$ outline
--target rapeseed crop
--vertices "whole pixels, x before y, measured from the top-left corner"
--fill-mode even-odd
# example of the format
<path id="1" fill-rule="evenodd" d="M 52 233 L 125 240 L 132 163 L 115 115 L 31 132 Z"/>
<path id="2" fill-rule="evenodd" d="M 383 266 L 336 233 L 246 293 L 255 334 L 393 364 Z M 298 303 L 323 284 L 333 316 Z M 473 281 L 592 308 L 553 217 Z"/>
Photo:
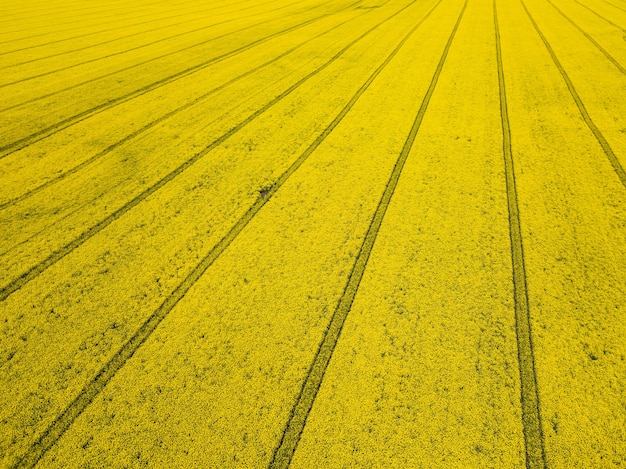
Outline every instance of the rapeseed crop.
<path id="1" fill-rule="evenodd" d="M 626 466 L 626 171 L 626 3 L 622 0 L 181 0 L 22 2 L 8 0 L 0 16 L 0 467 L 203 467 L 598 468 Z"/>

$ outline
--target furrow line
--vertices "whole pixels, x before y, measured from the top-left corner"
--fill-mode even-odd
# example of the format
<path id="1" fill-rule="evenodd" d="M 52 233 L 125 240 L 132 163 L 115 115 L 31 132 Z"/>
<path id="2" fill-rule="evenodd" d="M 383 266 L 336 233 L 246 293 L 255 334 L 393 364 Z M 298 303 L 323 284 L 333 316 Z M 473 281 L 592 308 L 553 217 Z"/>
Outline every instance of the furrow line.
<path id="1" fill-rule="evenodd" d="M 29 19 L 43 17 L 48 17 L 52 14 L 69 14 L 85 10 L 107 11 L 112 6 L 124 6 L 128 5 L 128 2 L 119 1 L 121 2 L 107 3 L 104 10 L 99 6 L 90 5 L 89 7 L 78 8 L 66 10 L 61 10 L 55 7 L 53 7 L 48 11 L 39 15 L 27 15 L 17 18 L 9 18 L 2 21 L 3 22 L 9 22 L 18 21 L 24 19 Z M 16 14 L 34 12 L 40 12 L 43 10 L 39 8 L 27 11 L 23 11 Z M 165 3 L 162 1 L 156 1 L 143 4 L 145 6 Z M 90 14 L 91 13 L 81 13 L 74 16 Z"/>
<path id="2" fill-rule="evenodd" d="M 41 20 L 30 23 L 23 23 L 19 26 L 27 26 L 22 29 L 3 31 L 3 34 L 15 34 L 27 31 L 31 31 L 49 27 L 48 23 L 40 24 L 45 20 Z M 119 16 L 124 14 L 117 13 L 117 14 L 103 16 L 99 19 L 112 18 L 116 18 L 105 23 L 96 23 L 93 25 L 86 25 L 89 26 L 93 26 L 99 24 L 107 24 L 119 21 Z M 66 21 L 55 24 L 57 26 L 69 25 L 79 23 L 84 23 L 85 19 L 76 19 L 78 20 Z M 144 18 L 152 14 L 140 14 L 136 16 L 131 16 L 131 18 Z M 146 9 L 142 9 L 131 12 L 126 13 L 142 13 L 146 11 Z M 85 26 L 80 26 L 72 29 L 76 29 Z"/>
<path id="3" fill-rule="evenodd" d="M 33 29 L 37 29 L 41 27 L 46 27 L 49 25 L 45 24 L 45 25 L 27 27 L 23 29 L 18 30 L 4 31 L 3 34 L 13 34 L 26 31 L 32 31 Z M 84 23 L 84 19 L 80 20 L 77 20 L 60 23 L 57 23 L 56 26 L 78 23 Z M 109 15 L 100 17 L 100 19 L 105 18 L 113 18 L 122 16 L 126 13 L 116 13 L 118 14 Z M 104 23 L 97 23 L 87 26 L 95 26 L 99 24 L 107 24 L 119 21 L 119 17 L 116 20 L 108 21 Z M 131 17 L 132 18 L 144 18 L 153 14 L 152 12 L 148 14 L 144 14 Z M 137 10 L 131 13 L 138 13 L 143 12 L 150 9 L 143 9 Z M 77 29 L 85 26 L 79 26 L 81 27 L 71 28 L 72 29 Z"/>
<path id="4" fill-rule="evenodd" d="M 201 18 L 195 17 L 191 19 L 176 23 L 138 32 L 125 36 L 120 37 L 83 47 L 53 54 L 2 67 L 0 69 L 3 70 L 20 66 L 39 61 L 93 48 L 139 35 L 191 22 L 197 21 L 214 16 L 216 15 L 212 14 Z M 151 42 L 117 53 L 104 56 L 100 58 L 87 61 L 53 71 L 31 77 L 14 82 L 1 85 L 6 86 L 49 74 L 98 60 L 114 56 L 154 44 L 169 39 L 199 31 L 218 25 L 257 15 L 258 13 L 246 16 L 233 18 L 192 30 L 187 31 Z M 73 40 L 99 33 L 89 33 L 86 34 L 51 42 L 0 53 L 0 56 L 57 43 Z M 177 17 L 193 15 L 214 10 L 212 9 L 190 12 L 165 18 L 165 20 Z M 298 1 L 282 6 L 273 10 L 269 10 L 263 13 L 275 11 L 303 2 L 299 0 Z M 271 0 L 251 7 L 252 8 L 274 2 Z"/>
<path id="5" fill-rule="evenodd" d="M 221 39 L 230 35 L 234 35 L 246 30 L 251 29 L 260 25 L 290 16 L 289 14 L 277 18 L 273 18 L 233 31 L 228 32 L 212 38 L 207 39 L 197 43 L 151 58 L 142 62 L 138 62 L 126 67 L 98 76 L 53 92 L 30 99 L 21 103 L 16 104 L 0 109 L 0 113 L 4 112 L 51 97 L 87 84 L 124 72 L 161 59 L 167 57 L 198 47 L 202 46 L 214 41 Z M 302 13 L 315 9 L 330 2 L 325 3 L 313 6 Z M 111 56 L 120 55 L 119 54 L 111 54 Z M 298 0 L 296 3 L 304 0 Z"/>
<path id="6" fill-rule="evenodd" d="M 503 154 L 509 222 L 509 228 L 512 262 L 512 274 L 514 293 L 515 322 L 521 390 L 520 396 L 522 411 L 522 422 L 525 445 L 526 469 L 546 469 L 545 449 L 535 365 L 529 304 L 520 216 L 511 141 L 511 135 L 502 56 L 500 32 L 497 13 L 496 0 L 493 3 L 500 104 L 503 144 Z"/>
<path id="7" fill-rule="evenodd" d="M 282 53 L 276 57 L 262 64 L 257 66 L 211 90 L 199 96 L 192 101 L 181 106 L 148 123 L 142 127 L 127 135 L 81 163 L 65 172 L 19 196 L 0 204 L 0 210 L 1 210 L 27 199 L 47 188 L 78 172 L 114 150 L 136 138 L 147 131 L 175 115 L 192 107 L 198 104 L 214 94 L 244 78 L 251 75 L 264 68 L 276 62 L 307 44 L 364 15 L 371 13 L 371 11 L 366 11 L 337 25 L 317 35 L 312 37 Z"/>
<path id="8" fill-rule="evenodd" d="M 591 118 L 583 102 L 577 92 L 570 78 L 566 72 L 548 41 L 538 26 L 523 0 L 520 1 L 526 13 L 549 53 L 556 67 L 563 78 L 572 97 L 575 102 L 584 121 L 591 131 L 600 145 L 621 182 L 626 189 L 626 173 L 618 158 L 609 143 Z"/>
<path id="9" fill-rule="evenodd" d="M 454 38 L 460 24 L 467 5 L 467 0 L 465 1 L 456 23 L 447 42 L 421 105 L 374 214 L 363 242 L 358 253 L 345 288 L 331 319 L 301 389 L 300 393 L 288 419 L 279 444 L 274 452 L 272 460 L 269 465 L 269 469 L 283 469 L 288 468 L 299 441 L 307 419 L 321 385 L 325 373 L 356 295 L 383 220 L 407 159 L 411 150 L 441 73 Z M 394 55 L 415 30 L 419 27 L 426 18 L 425 16 L 410 32 L 394 51 Z M 428 14 L 433 11 L 437 4 Z"/>
<path id="10" fill-rule="evenodd" d="M 553 6 L 561 15 L 590 41 L 621 73 L 626 75 L 626 69 L 607 51 L 591 36 L 569 17 L 550 0 L 546 0 L 549 4 Z"/>
<path id="11" fill-rule="evenodd" d="M 30 80 L 46 76 L 87 64 L 96 62 L 154 45 L 163 42 L 200 31 L 210 29 L 216 26 L 232 22 L 241 19 L 259 15 L 255 13 L 250 15 L 230 19 L 215 23 L 191 30 L 179 33 L 136 46 L 125 50 L 113 53 L 74 64 L 21 79 L 11 82 L 0 84 L 0 88 L 22 83 Z M 38 61 L 46 59 L 51 57 L 63 55 L 74 51 L 69 51 L 38 59 L 34 59 L 7 67 L 1 68 L 0 70 Z M 104 44 L 120 40 L 120 38 L 115 39 L 76 50 L 83 50 Z M 290 4 L 278 8 L 269 12 L 280 10 L 301 2 L 303 0 L 299 0 Z M 193 21 L 197 21 L 197 19 L 192 19 L 179 24 Z M 143 32 L 130 35 L 133 36 L 145 33 Z M 220 39 L 220 37 L 212 39 L 213 40 Z M 164 27 L 154 29 L 163 29 Z"/>
<path id="12" fill-rule="evenodd" d="M 125 344 L 116 353 L 84 388 L 66 409 L 47 429 L 17 464 L 14 468 L 33 468 L 41 458 L 56 442 L 78 417 L 100 393 L 106 385 L 150 336 L 162 321 L 198 280 L 281 187 L 301 166 L 341 121 L 373 80 L 371 76 L 329 125 L 315 140 L 253 205 L 247 211 L 228 232 L 195 267 L 170 295 L 150 316 Z M 417 0 L 413 1 L 363 34 L 353 42 L 353 45 L 378 27 L 414 4 Z M 348 50 L 348 45 L 343 51 Z M 339 57 L 341 53 L 334 57 Z"/>
<path id="13" fill-rule="evenodd" d="M 28 18 L 32 18 L 50 16 L 51 14 L 64 13 L 73 13 L 73 12 L 91 9 L 93 10 L 94 6 L 92 5 L 88 7 L 78 8 L 67 10 L 60 10 L 57 6 L 53 6 L 47 9 L 38 8 L 30 10 L 23 10 L 9 15 L 5 15 L 3 20 L 0 23 L 10 22 L 17 21 Z M 35 12 L 40 12 L 43 11 L 47 11 L 39 15 L 32 16 L 28 13 Z M 109 6 L 115 6 L 113 5 L 106 5 Z M 120 3 L 125 3 L 123 2 L 117 2 Z M 99 7 L 95 7 L 96 9 Z"/>
<path id="14" fill-rule="evenodd" d="M 606 22 L 622 31 L 626 34 L 626 29 L 623 27 L 618 25 L 612 21 L 601 15 L 597 12 L 589 7 L 578 0 L 573 0 L 577 3 L 588 10 L 595 15 Z"/>
<path id="15" fill-rule="evenodd" d="M 610 5 L 615 8 L 621 11 L 626 12 L 626 9 L 617 5 L 616 5 L 611 2 L 607 0 L 601 0 L 603 1 L 609 5 Z"/>
<path id="16" fill-rule="evenodd" d="M 19 23 L 27 25 L 34 23 L 40 23 L 44 21 L 49 20 L 51 15 L 56 15 L 63 14 L 63 18 L 75 18 L 93 14 L 93 12 L 84 12 L 85 8 L 80 9 L 70 10 L 61 10 L 51 11 L 36 15 L 25 15 L 21 17 L 12 19 L 4 19 L 0 21 L 0 24 L 5 23 L 13 23 L 17 21 L 29 21 L 29 23 Z M 153 2 L 140 5 L 133 4 L 132 6 L 127 6 L 130 10 L 120 10 L 118 5 L 114 5 L 119 8 L 113 10 L 118 12 L 117 15 L 125 11 L 125 12 L 130 13 L 138 11 L 144 11 L 145 7 L 158 2 Z M 95 12 L 108 12 L 112 10 L 110 8 L 100 8 Z M 84 11 L 80 13 L 76 13 L 79 11 Z"/>
<path id="17" fill-rule="evenodd" d="M 20 247 L 32 241 L 38 237 L 52 226 L 53 226 L 69 219 L 74 215 L 79 212 L 90 204 L 93 203 L 94 199 L 92 199 L 75 207 L 66 213 L 60 218 L 56 220 L 49 225 L 43 227 L 34 233 L 33 233 L 25 239 L 14 244 L 0 252 L 0 258 L 5 256 Z M 96 200 L 102 196 L 95 198 Z"/>
<path id="18" fill-rule="evenodd" d="M 418 0 L 412 0 L 409 4 L 398 11 L 372 27 L 352 41 L 322 65 L 308 74 L 239 123 L 192 157 L 180 165 L 161 179 L 115 211 L 84 232 L 72 241 L 51 254 L 45 259 L 12 280 L 0 290 L 0 301 L 2 301 L 56 263 L 148 197 L 157 191 L 194 164 L 215 148 L 231 137 L 309 80 L 327 68 L 357 43 L 383 24 L 413 5 Z"/>
<path id="19" fill-rule="evenodd" d="M 75 124 L 111 108 L 141 96 L 147 93 L 204 69 L 214 64 L 235 56 L 258 45 L 313 23 L 329 16 L 336 14 L 340 11 L 348 9 L 361 0 L 339 10 L 324 14 L 256 40 L 243 46 L 156 81 L 124 95 L 113 98 L 98 105 L 76 114 L 0 148 L 0 158 L 27 147 Z M 72 89 L 147 63 L 162 57 L 137 64 L 101 77 L 78 84 L 62 91 Z M 58 93 L 51 94 L 20 104 L 19 106 L 30 103 Z M 1 111 L 2 112 L 18 106 L 12 106 Z M 227 34 L 235 34 L 237 32 Z"/>
<path id="20" fill-rule="evenodd" d="M 173 15 L 140 22 L 96 31 L 49 42 L 10 51 L 5 53 L 15 52 L 37 47 L 41 47 L 62 42 L 86 37 L 92 35 L 99 34 L 116 30 L 140 26 L 158 21 L 164 21 L 181 16 L 185 16 L 197 13 L 192 11 L 193 12 Z M 81 26 L 62 30 L 52 31 L 4 41 L 0 41 L 0 45 L 44 36 L 52 34 L 56 34 L 64 32 L 71 31 L 78 29 L 84 29 L 86 26 Z M 110 22 L 95 25 L 98 26 L 103 26 L 112 23 Z M 200 10 L 200 12 L 211 11 L 214 9 Z M 236 13 L 242 10 L 237 10 Z M 111 22 L 114 24 L 117 22 Z"/>

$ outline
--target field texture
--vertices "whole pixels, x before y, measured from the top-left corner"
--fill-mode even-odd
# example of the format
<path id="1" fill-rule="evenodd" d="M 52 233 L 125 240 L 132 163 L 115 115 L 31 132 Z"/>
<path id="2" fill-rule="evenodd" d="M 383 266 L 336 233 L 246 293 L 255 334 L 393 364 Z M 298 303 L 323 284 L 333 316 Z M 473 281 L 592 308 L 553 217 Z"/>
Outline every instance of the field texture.
<path id="1" fill-rule="evenodd" d="M 209 0 L 65 1 L 3 0 L 0 9 L 0 468 L 529 468 L 626 468 L 626 0 Z"/>

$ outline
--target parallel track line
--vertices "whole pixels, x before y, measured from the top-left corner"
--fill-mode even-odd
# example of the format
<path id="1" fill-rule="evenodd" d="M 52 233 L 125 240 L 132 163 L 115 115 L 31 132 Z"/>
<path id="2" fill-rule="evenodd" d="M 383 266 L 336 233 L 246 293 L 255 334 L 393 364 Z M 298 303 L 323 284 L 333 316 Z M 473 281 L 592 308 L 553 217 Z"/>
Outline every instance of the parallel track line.
<path id="1" fill-rule="evenodd" d="M 205 45 L 231 35 L 235 35 L 240 33 L 245 30 L 252 29 L 258 26 L 290 16 L 292 14 L 288 14 L 277 18 L 273 18 L 232 31 L 226 32 L 214 37 L 183 47 L 183 48 L 168 52 L 158 56 L 152 57 L 142 62 L 138 62 L 126 67 L 98 76 L 55 91 L 0 109 L 0 113 L 4 112 L 42 100 L 71 90 L 81 86 L 101 80 L 112 76 L 159 60 L 163 58 L 169 57 L 188 50 Z M 325 2 L 314 6 L 302 12 L 305 13 L 331 2 Z M 123 54 L 124 51 L 112 54 L 102 58 L 106 58 Z M 222 23 L 217 23 L 211 26 L 227 23 L 234 20 L 229 20 Z M 91 60 L 84 63 L 93 62 L 97 60 Z M 304 0 L 299 0 L 294 3 L 299 3 Z M 144 46 L 139 46 L 134 49 L 138 49 Z"/>
<path id="2" fill-rule="evenodd" d="M 0 21 L 0 25 L 4 23 L 13 23 L 17 21 L 32 20 L 36 23 L 50 19 L 51 16 L 62 14 L 71 18 L 79 16 L 90 15 L 96 13 L 110 10 L 110 6 L 114 6 L 118 7 L 123 2 L 120 2 L 116 5 L 107 5 L 108 8 L 103 9 L 96 7 L 97 8 L 90 7 L 66 10 L 59 10 L 59 9 L 36 15 L 27 15 L 15 17 L 15 15 L 5 17 Z M 157 3 L 163 3 L 161 2 L 152 2 L 141 5 L 133 5 L 130 10 L 126 10 L 127 12 L 140 11 L 133 8 L 151 5 Z M 76 12 L 91 9 L 92 12 L 75 13 Z M 30 10 L 39 12 L 41 10 Z"/>
<path id="3" fill-rule="evenodd" d="M 191 22 L 197 21 L 215 16 L 215 13 L 201 18 L 195 17 L 188 20 L 134 33 L 126 36 L 117 37 L 109 40 L 70 50 L 32 59 L 2 67 L 0 67 L 0 70 L 4 70 L 72 53 L 86 50 L 139 35 L 148 33 L 172 27 Z M 234 17 L 230 19 L 173 35 L 120 52 L 100 57 L 102 59 L 144 47 L 176 37 L 210 28 L 219 25 L 253 16 L 257 16 L 260 13 L 255 13 L 251 15 Z M 1 53 L 0 56 L 53 44 L 81 38 L 98 33 L 90 33 L 82 35 L 18 49 Z M 198 11 L 171 16 L 166 19 L 182 16 L 196 15 L 203 12 L 212 11 L 212 9 Z M 303 0 L 297 1 L 272 10 L 263 11 L 262 13 L 268 13 L 282 9 L 302 2 Z M 100 59 L 94 59 L 56 70 L 65 70 L 83 64 L 92 62 Z M 16 82 L 3 84 L 5 86 L 23 81 L 45 75 L 41 74 L 34 77 L 30 77 Z M 255 5 L 249 8 L 265 5 L 273 2 L 271 0 L 266 2 Z M 232 16 L 235 13 L 228 13 Z M 49 74 L 55 71 L 45 73 Z"/>
<path id="4" fill-rule="evenodd" d="M 345 322 L 353 303 L 387 209 L 399 180 L 405 163 L 408 158 L 442 70 L 449 51 L 467 6 L 467 0 L 465 2 L 449 38 L 418 112 L 377 207 L 355 261 L 347 283 L 304 381 L 299 395 L 292 409 L 281 438 L 269 465 L 270 469 L 288 469 L 298 444 L 308 416 L 313 405 Z M 425 16 L 410 32 L 394 51 L 394 55 L 426 18 Z M 438 3 L 428 14 L 434 10 Z"/>
<path id="5" fill-rule="evenodd" d="M 607 51 L 591 36 L 569 17 L 550 0 L 546 0 L 549 4 L 553 6 L 561 15 L 580 32 L 602 53 L 621 73 L 626 75 L 626 69 Z"/>
<path id="6" fill-rule="evenodd" d="M 242 19 L 258 15 L 252 14 L 245 16 L 226 20 L 172 35 L 117 52 L 73 64 L 13 81 L 0 84 L 0 88 L 14 85 L 60 72 L 68 70 L 84 65 L 96 62 L 118 56 L 147 47 L 176 38 L 191 34 Z M 40 59 L 36 59 L 7 67 L 3 69 L 34 62 L 52 57 L 52 56 Z M 270 12 L 290 6 L 300 2 L 301 0 L 274 10 L 270 10 Z M 115 39 L 104 43 L 114 42 L 121 39 Z M 66 52 L 53 55 L 58 56 L 66 54 Z M 93 48 L 89 46 L 82 49 L 83 50 Z M 198 21 L 195 19 L 184 22 Z M 142 34 L 144 32 L 135 34 L 135 35 Z M 96 46 L 102 45 L 98 43 Z"/>
<path id="7" fill-rule="evenodd" d="M 0 148 L 0 158 L 25 148 L 54 134 L 102 112 L 124 103 L 204 69 L 214 64 L 235 56 L 260 44 L 281 36 L 349 8 L 355 4 L 353 3 L 338 11 L 330 12 L 280 31 L 261 38 L 236 49 L 195 65 L 126 94 L 112 99 L 62 120 L 54 124 L 15 141 Z M 104 78 L 104 77 L 88 81 L 72 87 L 73 88 Z M 5 108 L 1 113 L 10 108 Z M 34 102 L 38 99 L 27 102 Z M 111 74 L 119 73 L 120 71 Z"/>
<path id="8" fill-rule="evenodd" d="M 366 11 L 337 25 L 317 35 L 312 37 L 284 52 L 272 59 L 250 70 L 197 97 L 192 101 L 173 110 L 154 120 L 110 145 L 98 153 L 65 172 L 55 177 L 19 196 L 4 202 L 0 204 L 0 210 L 22 201 L 78 172 L 114 150 L 134 139 L 159 124 L 179 113 L 197 105 L 204 100 L 214 94 L 244 78 L 251 75 L 264 68 L 274 63 L 307 44 L 362 16 L 370 13 L 370 11 Z"/>
<path id="9" fill-rule="evenodd" d="M 584 121 L 593 134 L 600 145 L 621 182 L 626 189 L 626 172 L 612 148 L 602 133 L 592 120 L 582 100 L 578 94 L 569 76 L 560 62 L 550 44 L 538 26 L 530 12 L 527 8 L 524 0 L 520 1 L 527 15 L 544 44 L 556 67 L 562 76 L 573 99 L 577 106 Z"/>
<path id="10" fill-rule="evenodd" d="M 192 12 L 160 17 L 151 20 L 134 23 L 129 24 L 82 34 L 48 42 L 22 48 L 3 53 L 3 54 L 25 50 L 33 48 L 46 46 L 58 43 L 82 38 L 93 35 L 99 34 L 116 30 L 129 28 L 143 25 L 159 21 L 166 21 L 170 19 L 197 13 L 198 12 L 192 11 Z M 0 45 L 27 40 L 48 35 L 61 33 L 71 31 L 78 29 L 84 29 L 91 26 L 80 26 L 63 30 L 51 31 L 34 35 L 11 39 L 11 40 L 0 41 Z M 116 24 L 116 22 L 106 22 L 108 23 L 97 24 L 94 26 L 103 26 L 109 24 Z M 208 9 L 206 10 L 200 10 L 199 12 L 211 11 L 214 9 Z M 235 13 L 239 11 L 240 10 L 236 10 Z"/>
<path id="11" fill-rule="evenodd" d="M 307 81 L 326 69 L 352 47 L 380 26 L 414 4 L 418 0 L 413 1 L 387 18 L 372 27 L 352 41 L 322 65 L 304 77 L 267 103 L 188 160 L 183 163 L 121 207 L 88 229 L 72 241 L 51 254 L 45 259 L 27 270 L 0 289 L 0 301 L 6 300 L 9 296 L 42 273 L 130 210 L 171 181 L 213 150 L 290 94 Z"/>
<path id="12" fill-rule="evenodd" d="M 547 468 L 538 388 L 536 375 L 528 293 L 525 266 L 522 233 L 511 140 L 511 135 L 502 56 L 500 31 L 497 13 L 496 0 L 493 2 L 500 105 L 503 145 L 503 153 L 509 224 L 509 228 L 512 263 L 512 275 L 514 291 L 515 324 L 520 378 L 520 396 L 522 411 L 522 423 L 525 445 L 526 469 L 543 469 Z"/>
<path id="13" fill-rule="evenodd" d="M 347 114 L 358 98 L 365 91 L 362 86 L 348 103 L 329 125 L 315 140 L 274 183 L 263 196 L 260 196 L 257 200 L 227 233 L 194 268 L 159 307 L 150 316 L 133 335 L 104 366 L 91 381 L 87 383 L 81 392 L 44 432 L 17 464 L 13 468 L 33 468 L 44 455 L 101 392 L 107 384 L 150 336 L 170 312 L 215 261 L 228 247 L 288 179 L 297 171 Z M 399 14 L 417 1 L 413 1 L 369 30 L 354 41 L 354 44 L 383 24 Z"/>
<path id="14" fill-rule="evenodd" d="M 613 4 L 614 3 L 607 1 L 609 0 L 602 0 L 603 2 L 608 4 L 617 9 L 621 11 L 626 12 L 626 9 L 617 5 Z"/>
<path id="15" fill-rule="evenodd" d="M 49 21 L 43 24 L 39 24 L 46 20 L 40 20 L 35 22 L 35 24 L 30 23 L 20 24 L 23 29 L 3 31 L 3 34 L 8 34 L 10 35 L 28 31 L 36 31 L 43 28 L 49 28 Z M 102 16 L 98 19 L 112 18 L 116 18 L 105 23 L 97 23 L 89 24 L 79 27 L 90 26 L 94 26 L 100 24 L 110 24 L 119 21 L 119 16 L 123 15 L 123 13 L 118 13 L 118 14 Z M 79 23 L 85 23 L 85 18 L 81 19 L 56 23 L 55 27 Z M 143 18 L 153 15 L 150 13 L 146 14 L 140 14 L 136 16 L 132 16 L 129 18 Z M 126 13 L 142 13 L 146 11 L 146 9 L 142 9 Z"/>
<path id="16" fill-rule="evenodd" d="M 4 18 L 0 22 L 0 24 L 7 22 L 12 22 L 17 21 L 28 18 L 44 17 L 48 17 L 52 14 L 63 13 L 67 12 L 70 13 L 77 11 L 85 10 L 90 9 L 94 9 L 94 5 L 82 8 L 77 8 L 69 10 L 61 10 L 56 6 L 46 9 L 40 8 L 29 10 L 23 10 L 19 12 L 15 12 L 8 15 L 4 14 Z M 28 13 L 35 12 L 39 12 L 48 10 L 40 15 L 33 16 Z M 114 6 L 116 4 L 125 3 L 123 2 L 117 2 L 110 6 Z"/>
<path id="17" fill-rule="evenodd" d="M 573 0 L 577 3 L 604 21 L 626 33 L 626 29 L 624 27 L 620 26 L 612 21 L 601 15 L 597 12 L 588 6 L 584 4 L 578 0 Z"/>
<path id="18" fill-rule="evenodd" d="M 88 7 L 62 10 L 57 8 L 56 6 L 49 9 L 50 11 L 37 15 L 29 15 L 28 12 L 40 12 L 44 9 L 39 8 L 31 10 L 26 10 L 17 14 L 25 13 L 26 15 L 16 18 L 12 18 L 16 15 L 10 15 L 5 19 L 0 22 L 0 23 L 17 21 L 25 19 L 29 19 L 41 17 L 48 18 L 52 15 L 59 14 L 65 14 L 77 12 L 77 11 L 90 10 L 97 13 L 98 11 L 106 11 L 112 7 L 127 6 L 128 2 L 119 1 L 117 2 L 107 3 L 105 9 L 103 10 L 99 5 L 95 7 L 91 5 Z M 155 2 L 150 2 L 138 6 L 146 6 L 166 3 L 163 1 L 157 1 Z M 78 15 L 91 14 L 93 13 L 82 13 Z M 133 4 L 133 8 L 138 5 Z M 189 3 L 188 1 L 183 3 Z"/>
<path id="19" fill-rule="evenodd" d="M 25 27 L 27 28 L 17 30 L 3 31 L 3 34 L 14 34 L 26 31 L 30 31 L 39 29 L 43 27 L 44 28 L 49 26 L 47 23 L 46 25 Z M 57 23 L 56 26 L 78 23 L 84 23 L 84 19 L 82 20 L 78 20 L 61 23 Z M 100 19 L 105 18 L 113 18 L 118 17 L 124 15 L 124 13 L 119 13 L 114 15 L 109 15 L 100 17 Z M 143 18 L 154 15 L 152 13 L 140 15 L 131 17 L 131 19 L 136 18 Z M 115 20 L 109 21 L 105 23 L 94 23 L 86 26 L 95 26 L 101 24 L 109 24 L 119 20 L 119 18 Z M 133 13 L 140 13 L 149 9 L 135 10 Z"/>

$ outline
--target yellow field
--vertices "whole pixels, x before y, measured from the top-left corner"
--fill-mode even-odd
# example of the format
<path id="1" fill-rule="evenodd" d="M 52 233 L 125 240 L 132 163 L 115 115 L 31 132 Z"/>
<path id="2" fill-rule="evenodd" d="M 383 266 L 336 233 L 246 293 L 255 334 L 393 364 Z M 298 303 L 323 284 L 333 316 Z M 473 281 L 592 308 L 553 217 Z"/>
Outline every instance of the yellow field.
<path id="1" fill-rule="evenodd" d="M 0 468 L 91 468 L 593 468 L 626 468 L 626 0 L 147 0 L 110 2 L 5 0 L 0 12 Z"/>

